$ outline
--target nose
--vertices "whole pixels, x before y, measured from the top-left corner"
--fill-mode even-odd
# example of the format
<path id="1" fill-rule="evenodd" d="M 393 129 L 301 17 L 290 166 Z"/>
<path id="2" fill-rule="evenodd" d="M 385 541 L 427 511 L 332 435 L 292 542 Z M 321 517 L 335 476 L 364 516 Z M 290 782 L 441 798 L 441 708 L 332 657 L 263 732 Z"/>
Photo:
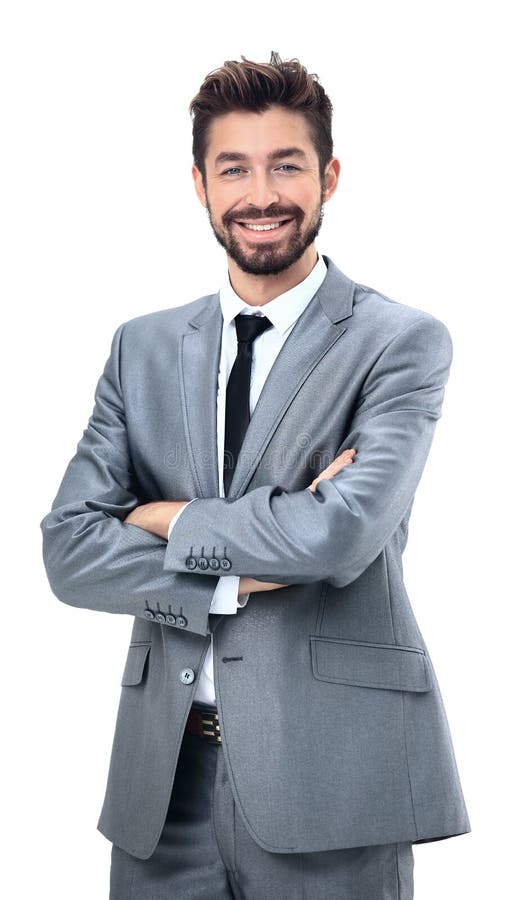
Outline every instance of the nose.
<path id="1" fill-rule="evenodd" d="M 271 205 L 279 202 L 279 194 L 271 180 L 271 175 L 266 172 L 254 172 L 251 178 L 247 194 L 245 199 L 248 204 L 264 210 Z"/>

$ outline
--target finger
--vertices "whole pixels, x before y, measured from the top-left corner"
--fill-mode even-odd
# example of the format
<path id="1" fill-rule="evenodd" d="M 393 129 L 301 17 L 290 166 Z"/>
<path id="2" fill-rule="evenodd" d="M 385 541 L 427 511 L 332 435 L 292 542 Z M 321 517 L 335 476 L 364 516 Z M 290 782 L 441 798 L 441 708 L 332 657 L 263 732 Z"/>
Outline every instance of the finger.
<path id="1" fill-rule="evenodd" d="M 345 461 L 352 460 L 355 455 L 356 455 L 357 451 L 354 447 L 349 449 L 345 449 L 337 458 L 339 460 L 343 460 Z"/>
<path id="2" fill-rule="evenodd" d="M 320 480 L 328 479 L 332 477 L 340 471 L 347 465 L 351 465 L 357 452 L 355 448 L 351 448 L 350 450 L 345 450 L 315 478 L 309 487 L 310 491 L 315 491 L 317 484 Z"/>
<path id="3" fill-rule="evenodd" d="M 344 466 L 352 463 L 356 453 L 354 449 L 345 451 L 333 460 L 325 470 L 320 474 L 325 477 L 333 474 L 341 470 Z"/>

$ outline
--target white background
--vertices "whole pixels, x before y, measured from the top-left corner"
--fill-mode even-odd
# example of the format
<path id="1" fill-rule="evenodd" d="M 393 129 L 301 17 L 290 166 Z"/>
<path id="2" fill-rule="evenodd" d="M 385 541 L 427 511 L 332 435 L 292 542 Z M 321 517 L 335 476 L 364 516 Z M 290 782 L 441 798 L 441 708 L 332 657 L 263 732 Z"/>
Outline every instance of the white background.
<path id="1" fill-rule="evenodd" d="M 320 78 L 334 104 L 335 153 L 343 163 L 339 190 L 328 206 L 317 246 L 349 276 L 402 302 L 428 310 L 446 323 L 454 341 L 454 361 L 434 444 L 414 503 L 405 567 L 407 589 L 440 680 L 473 831 L 462 837 L 415 847 L 416 900 L 515 898 L 522 886 L 523 747 L 519 735 L 523 711 L 522 642 L 523 483 L 522 479 L 523 209 L 523 31 L 518 27 L 518 3 L 448 2 L 194 4 L 178 10 L 170 2 L 23 2 L 4 2 L 0 21 L 1 149 L 3 465 L 2 566 L 4 644 L 2 770 L 3 858 L 0 889 L 5 897 L 93 900 L 107 897 L 110 844 L 97 832 L 131 618 L 70 608 L 53 598 L 43 570 L 39 522 L 48 510 L 93 408 L 94 390 L 117 325 L 139 314 L 185 303 L 219 288 L 226 264 L 192 188 L 189 103 L 208 71 L 239 55 L 266 62 L 274 49 L 284 58 L 296 56 Z"/>

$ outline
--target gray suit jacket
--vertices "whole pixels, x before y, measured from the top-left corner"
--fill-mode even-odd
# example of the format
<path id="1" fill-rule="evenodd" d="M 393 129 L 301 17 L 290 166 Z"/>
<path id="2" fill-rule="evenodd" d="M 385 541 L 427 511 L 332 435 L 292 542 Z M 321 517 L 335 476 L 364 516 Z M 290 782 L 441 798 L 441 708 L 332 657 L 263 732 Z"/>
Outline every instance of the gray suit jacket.
<path id="1" fill-rule="evenodd" d="M 451 338 L 445 325 L 429 313 L 394 301 L 347 278 L 328 257 L 326 279 L 297 322 L 273 365 L 251 420 L 228 498 L 219 497 L 216 440 L 216 396 L 222 322 L 218 293 L 183 306 L 138 317 L 119 326 L 97 388 L 93 413 L 42 527 L 44 561 L 52 590 L 60 600 L 75 606 L 134 616 L 106 792 L 98 827 L 107 838 L 139 858 L 153 853 L 164 823 L 186 719 L 212 632 L 216 694 L 226 760 L 238 809 L 252 838 L 266 850 L 280 853 L 316 851 L 392 842 L 434 840 L 470 831 L 444 708 L 434 670 L 404 587 L 402 562 L 411 508 L 440 413 L 452 356 Z M 252 594 L 246 607 L 229 616 L 208 613 L 219 574 L 244 575 L 288 585 L 269 593 Z M 122 520 L 139 502 L 199 498 L 184 511 L 168 542 Z M 356 461 L 311 492 L 307 485 L 346 447 L 357 447 Z"/>

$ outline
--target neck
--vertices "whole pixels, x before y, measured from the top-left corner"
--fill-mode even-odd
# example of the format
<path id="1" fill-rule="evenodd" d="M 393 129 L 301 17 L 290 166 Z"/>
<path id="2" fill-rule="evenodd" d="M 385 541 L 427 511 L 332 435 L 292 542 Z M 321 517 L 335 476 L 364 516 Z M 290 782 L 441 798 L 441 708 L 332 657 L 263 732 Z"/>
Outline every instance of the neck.
<path id="1" fill-rule="evenodd" d="M 317 251 L 312 243 L 300 259 L 294 264 L 278 275 L 252 275 L 242 271 L 228 255 L 228 268 L 231 285 L 236 293 L 247 305 L 256 306 L 262 306 L 294 287 L 305 279 L 313 269 L 317 261 Z"/>

